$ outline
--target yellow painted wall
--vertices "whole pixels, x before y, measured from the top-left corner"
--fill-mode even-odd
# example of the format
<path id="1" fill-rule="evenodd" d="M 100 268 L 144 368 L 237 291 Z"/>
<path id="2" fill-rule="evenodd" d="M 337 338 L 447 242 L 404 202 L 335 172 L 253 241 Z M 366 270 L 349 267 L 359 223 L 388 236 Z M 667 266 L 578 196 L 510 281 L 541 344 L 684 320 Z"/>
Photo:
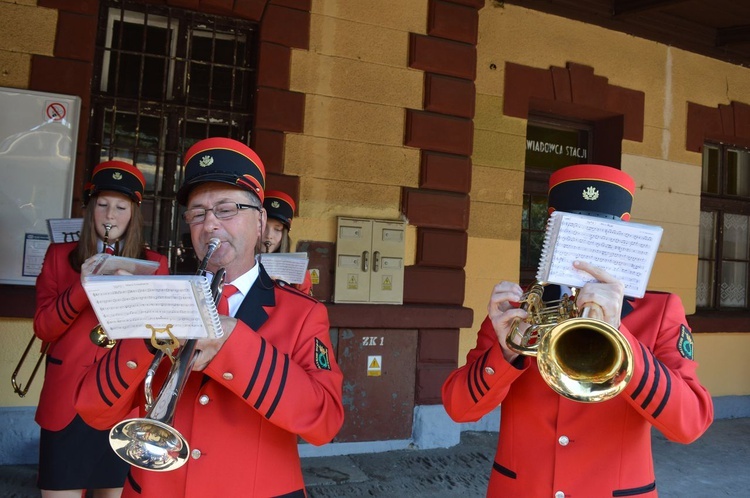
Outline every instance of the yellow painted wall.
<path id="1" fill-rule="evenodd" d="M 290 89 L 306 93 L 304 133 L 286 135 L 285 173 L 301 177 L 299 214 L 295 221 L 294 236 L 296 240 L 335 241 L 336 216 L 356 216 L 384 219 L 400 219 L 400 196 L 402 187 L 417 187 L 419 179 L 419 150 L 403 146 L 405 109 L 422 109 L 423 72 L 408 68 L 409 33 L 425 33 L 428 2 L 424 0 L 406 2 L 391 0 L 375 3 L 340 0 L 312 2 L 310 50 L 293 50 Z M 407 261 L 413 262 L 416 249 L 416 239 L 412 228 L 407 241 Z"/>
<path id="2" fill-rule="evenodd" d="M 703 384 L 713 396 L 744 395 L 750 395 L 750 362 L 746 361 L 750 353 L 750 334 L 740 333 L 713 333 L 709 334 L 695 334 L 695 358 L 699 365 L 698 374 Z"/>
<path id="3" fill-rule="evenodd" d="M 32 54 L 53 56 L 57 19 L 57 10 L 37 7 L 35 0 L 0 0 L 0 86 L 14 88 L 28 88 Z M 0 351 L 0 380 L 6 388 L 0 389 L 0 406 L 35 406 L 38 402 L 39 391 L 44 373 L 43 365 L 25 398 L 19 398 L 11 389 L 10 378 L 24 350 L 33 334 L 32 321 L 28 319 L 14 319 L 0 318 L 0 332 L 2 336 Z M 41 342 L 36 340 L 25 366 L 33 368 Z M 31 369 L 24 368 L 19 374 L 19 381 L 25 384 Z"/>
<path id="4" fill-rule="evenodd" d="M 32 54 L 37 54 L 49 56 L 53 55 L 57 18 L 57 10 L 37 7 L 35 0 L 0 0 L 0 87 L 27 88 L 29 78 Z"/>

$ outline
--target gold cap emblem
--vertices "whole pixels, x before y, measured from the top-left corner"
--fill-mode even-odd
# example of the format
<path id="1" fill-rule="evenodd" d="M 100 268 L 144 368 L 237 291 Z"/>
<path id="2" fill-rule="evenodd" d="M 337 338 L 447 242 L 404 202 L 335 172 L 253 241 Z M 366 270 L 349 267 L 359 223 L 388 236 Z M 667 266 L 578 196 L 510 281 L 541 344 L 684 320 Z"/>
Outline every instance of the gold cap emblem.
<path id="1" fill-rule="evenodd" d="M 113 179 L 116 180 L 122 180 L 123 176 L 122 175 L 119 171 L 115 171 L 112 176 Z"/>
<path id="2" fill-rule="evenodd" d="M 271 206 L 276 209 L 280 207 L 280 203 L 279 202 L 274 200 L 274 201 L 271 202 Z"/>
<path id="3" fill-rule="evenodd" d="M 214 160 L 211 156 L 207 155 L 201 158 L 199 162 L 199 166 L 202 167 L 207 167 L 213 164 Z"/>
<path id="4" fill-rule="evenodd" d="M 599 192 L 595 187 L 591 186 L 590 186 L 583 190 L 582 195 L 584 199 L 588 201 L 592 201 L 597 200 L 599 196 Z"/>

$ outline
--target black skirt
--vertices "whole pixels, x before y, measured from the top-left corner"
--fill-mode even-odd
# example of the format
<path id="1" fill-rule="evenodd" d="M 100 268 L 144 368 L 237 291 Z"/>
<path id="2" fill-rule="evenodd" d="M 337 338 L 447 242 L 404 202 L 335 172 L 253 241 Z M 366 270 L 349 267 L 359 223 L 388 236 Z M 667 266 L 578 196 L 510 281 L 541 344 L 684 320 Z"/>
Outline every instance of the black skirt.
<path id="1" fill-rule="evenodd" d="M 46 490 L 66 490 L 112 488 L 122 487 L 130 467 L 130 465 L 117 456 L 110 446 L 108 438 L 109 430 L 99 431 L 88 425 L 77 415 L 68 426 L 60 431 L 41 430 L 38 484 L 38 488 Z"/>

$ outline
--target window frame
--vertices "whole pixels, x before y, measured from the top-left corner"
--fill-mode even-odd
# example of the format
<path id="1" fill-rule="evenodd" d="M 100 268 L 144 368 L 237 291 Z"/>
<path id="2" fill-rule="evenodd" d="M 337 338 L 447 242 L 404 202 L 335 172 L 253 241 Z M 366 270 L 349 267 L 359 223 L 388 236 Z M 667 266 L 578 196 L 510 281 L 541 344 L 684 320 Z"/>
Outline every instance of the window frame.
<path id="1" fill-rule="evenodd" d="M 720 161 L 718 171 L 718 180 L 719 192 L 703 192 L 703 179 L 701 185 L 700 211 L 716 213 L 715 225 L 714 229 L 716 233 L 713 249 L 714 256 L 712 268 L 715 277 L 711 292 L 714 296 L 715 302 L 710 306 L 699 306 L 696 299 L 696 309 L 695 314 L 691 316 L 689 322 L 695 332 L 747 332 L 750 321 L 750 276 L 750 263 L 748 267 L 746 277 L 746 306 L 742 308 L 721 307 L 719 300 L 721 281 L 721 276 L 723 257 L 723 230 L 725 214 L 736 214 L 750 217 L 750 197 L 742 197 L 726 194 L 728 182 L 727 167 L 727 157 L 730 150 L 742 150 L 750 154 L 750 148 L 724 143 L 707 141 L 702 150 L 702 154 L 707 154 L 707 147 L 718 149 Z M 701 257 L 699 252 L 697 261 L 705 261 L 711 259 Z"/>

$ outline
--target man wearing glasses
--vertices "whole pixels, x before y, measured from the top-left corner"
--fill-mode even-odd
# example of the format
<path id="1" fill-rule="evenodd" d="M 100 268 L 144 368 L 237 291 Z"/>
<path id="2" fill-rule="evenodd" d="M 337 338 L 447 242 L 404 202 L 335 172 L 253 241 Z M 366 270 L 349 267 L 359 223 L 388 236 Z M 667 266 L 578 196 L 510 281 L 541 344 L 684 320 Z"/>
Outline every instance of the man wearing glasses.
<path id="1" fill-rule="evenodd" d="M 226 272 L 223 300 L 218 307 L 224 332 L 223 338 L 197 340 L 194 369 L 178 402 L 173 425 L 191 445 L 191 456 L 185 465 L 169 472 L 153 472 L 133 467 L 122 496 L 168 496 L 179 497 L 228 496 L 305 497 L 305 493 L 297 447 L 298 437 L 318 446 L 331 441 L 343 424 L 342 375 L 333 356 L 326 307 L 284 283 L 272 280 L 255 258 L 267 218 L 262 207 L 266 174 L 262 162 L 252 149 L 232 139 L 210 138 L 196 143 L 186 154 L 185 180 L 176 197 L 187 208 L 182 218 L 189 225 L 192 243 L 198 258 L 203 259 L 210 239 L 218 238 L 221 242 L 208 262 L 207 270 L 214 273 L 223 267 Z M 153 354 L 142 340 L 120 340 L 98 367 L 90 370 L 83 379 L 76 407 L 87 422 L 102 429 L 113 426 L 137 406 L 143 414 L 144 403 L 142 383 Z M 165 375 L 160 371 L 155 378 L 161 383 Z M 155 381 L 154 392 L 161 388 Z"/>

